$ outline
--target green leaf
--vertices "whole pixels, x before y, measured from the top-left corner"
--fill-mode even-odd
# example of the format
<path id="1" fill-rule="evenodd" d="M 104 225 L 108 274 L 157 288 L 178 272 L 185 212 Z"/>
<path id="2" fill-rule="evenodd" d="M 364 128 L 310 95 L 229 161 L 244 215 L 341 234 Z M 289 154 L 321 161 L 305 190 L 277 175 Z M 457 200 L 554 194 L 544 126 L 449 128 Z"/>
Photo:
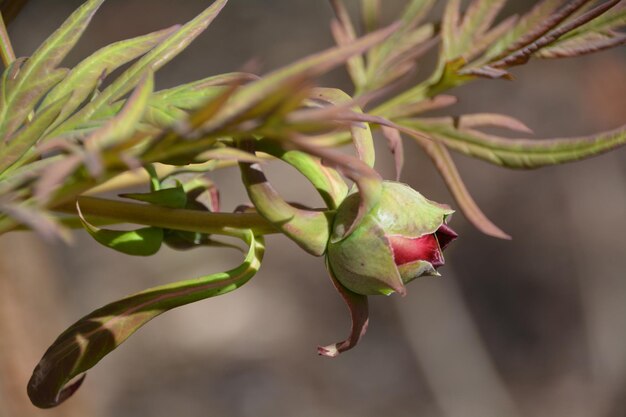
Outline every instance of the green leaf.
<path id="1" fill-rule="evenodd" d="M 178 282 L 150 289 L 104 306 L 81 319 L 61 334 L 44 355 L 35 369 L 28 385 L 28 394 L 33 404 L 42 409 L 57 406 L 74 393 L 82 381 L 66 386 L 72 379 L 96 365 L 101 359 L 116 348 L 148 321 L 169 310 L 180 306 L 230 292 L 242 286 L 252 278 L 260 267 L 264 251 L 264 243 L 262 238 L 254 236 L 250 231 L 242 232 L 242 239 L 251 246 L 244 260 L 239 267 L 225 272 L 213 274 L 191 280 Z"/>
<path id="2" fill-rule="evenodd" d="M 508 139 L 482 133 L 471 129 L 465 130 L 456 129 L 448 123 L 429 123 L 415 119 L 398 120 L 398 124 L 426 134 L 440 141 L 453 150 L 504 167 L 516 169 L 530 169 L 576 161 L 601 154 L 622 146 L 626 143 L 626 126 L 610 131 L 586 137 L 549 139 Z"/>
<path id="3" fill-rule="evenodd" d="M 369 124 L 365 123 L 359 124 L 353 123 L 350 128 L 354 145 L 358 153 L 360 159 L 370 167 L 374 168 L 375 160 L 375 151 L 373 138 Z M 312 97 L 325 101 L 338 107 L 350 105 L 352 111 L 358 114 L 363 114 L 361 108 L 353 104 L 354 99 L 340 89 L 330 88 L 315 88 L 312 92 Z"/>
<path id="4" fill-rule="evenodd" d="M 102 229 L 90 224 L 84 217 L 81 212 L 78 202 L 76 206 L 79 217 L 84 228 L 98 243 L 117 251 L 128 255 L 137 256 L 152 256 L 158 252 L 163 241 L 163 229 L 155 227 L 147 227 L 129 231 Z"/>
<path id="5" fill-rule="evenodd" d="M 274 141 L 266 140 L 259 140 L 256 145 L 258 151 L 264 152 L 282 160 L 295 168 L 310 181 L 319 193 L 329 209 L 336 209 L 341 203 L 348 193 L 348 187 L 336 170 L 323 165 L 320 159 L 303 152 L 292 150 L 286 150 L 279 146 Z"/>
<path id="6" fill-rule="evenodd" d="M 183 187 L 180 185 L 173 188 L 166 188 L 150 192 L 151 193 L 130 193 L 120 194 L 121 197 L 149 203 L 164 207 L 175 208 L 184 208 L 187 204 L 187 196 Z"/>
<path id="7" fill-rule="evenodd" d="M 368 213 L 378 204 L 382 191 L 382 179 L 378 173 L 366 163 L 360 159 L 340 152 L 335 150 L 312 145 L 305 140 L 297 139 L 293 139 L 291 143 L 298 149 L 322 159 L 323 164 L 333 167 L 355 183 L 360 195 L 357 213 L 351 224 L 342 231 L 339 240 L 347 238 L 355 229 L 360 223 L 364 216 Z"/>
<path id="8" fill-rule="evenodd" d="M 357 39 L 357 35 L 348 12 L 342 0 L 330 0 L 335 13 L 336 19 L 331 22 L 331 30 L 336 42 L 340 46 L 345 46 L 351 44 Z M 366 81 L 365 72 L 365 64 L 361 54 L 357 54 L 347 59 L 347 69 L 355 86 L 358 88 L 364 85 Z"/>
<path id="9" fill-rule="evenodd" d="M 239 88 L 232 96 L 227 106 L 223 106 L 211 119 L 206 121 L 202 127 L 201 132 L 205 134 L 218 131 L 228 123 L 253 109 L 273 94 L 285 87 L 291 86 L 304 79 L 310 79 L 320 75 L 339 65 L 350 57 L 363 52 L 382 41 L 397 29 L 397 25 L 393 25 L 369 34 L 348 45 L 333 48 L 304 58 L 292 64 L 271 73 L 256 81 Z"/>
<path id="10" fill-rule="evenodd" d="M 612 9 L 587 23 L 573 30 L 562 37 L 562 40 L 573 38 L 590 33 L 607 34 L 626 26 L 626 4 L 616 6 Z"/>
<path id="11" fill-rule="evenodd" d="M 22 66 L 12 87 L 5 93 L 6 99 L 0 109 L 0 138 L 5 137 L 15 131 L 34 107 L 44 93 L 59 81 L 44 83 L 43 79 L 49 79 L 54 70 L 71 50 L 83 33 L 91 19 L 104 0 L 89 0 L 73 13 L 34 53 Z"/>
<path id="12" fill-rule="evenodd" d="M 100 159 L 100 152 L 104 150 L 120 144 L 130 138 L 133 133 L 137 130 L 138 124 L 144 114 L 154 87 L 154 77 L 152 72 L 150 71 L 144 75 L 122 109 L 118 114 L 92 133 L 88 135 L 84 142 L 85 151 L 89 155 L 96 165 L 92 167 L 92 175 L 97 176 L 101 175 L 104 168 Z"/>
<path id="13" fill-rule="evenodd" d="M 41 77 L 31 81 L 25 88 L 25 90 L 13 96 L 9 94 L 7 98 L 7 111 L 5 115 L 0 114 L 0 140 L 6 140 L 24 124 L 37 103 L 45 94 L 65 77 L 69 70 L 62 68 L 52 70 L 48 73 L 40 75 Z"/>
<path id="14" fill-rule="evenodd" d="M 471 56 L 476 54 L 475 47 L 491 26 L 494 20 L 506 2 L 506 0 L 474 0 L 469 6 L 462 19 L 460 16 L 460 0 L 450 0 L 446 9 L 442 26 L 443 47 L 439 65 L 460 58 L 465 58 L 467 61 Z"/>
<path id="15" fill-rule="evenodd" d="M 146 53 L 159 43 L 167 36 L 171 34 L 175 28 L 169 28 L 142 36 L 114 43 L 99 50 L 73 68 L 64 80 L 55 87 L 46 97 L 40 106 L 42 108 L 66 95 L 72 95 L 59 116 L 59 120 L 61 121 L 76 110 L 94 90 L 103 76 L 107 75 L 123 65 Z"/>
<path id="16" fill-rule="evenodd" d="M 307 252 L 315 256 L 322 256 L 326 250 L 326 246 L 330 235 L 330 229 L 332 222 L 332 214 L 328 212 L 316 211 L 295 207 L 284 200 L 269 182 L 258 164 L 239 163 L 243 182 L 249 197 L 259 214 Z"/>
<path id="17" fill-rule="evenodd" d="M 192 41 L 206 29 L 225 5 L 228 0 L 215 0 L 212 5 L 160 43 L 123 73 L 109 86 L 102 91 L 96 98 L 67 120 L 56 129 L 55 133 L 71 130 L 77 126 L 91 119 L 93 115 L 111 103 L 119 99 L 135 87 L 147 70 L 155 72 L 184 50 Z"/>
<path id="18" fill-rule="evenodd" d="M 10 167 L 17 168 L 20 164 L 15 163 L 32 148 L 38 141 L 46 130 L 53 122 L 57 117 L 71 96 L 68 95 L 53 102 L 36 115 L 33 121 L 14 134 L 7 142 L 0 143 L 0 174 Z"/>
<path id="19" fill-rule="evenodd" d="M 522 16 L 518 21 L 516 25 L 489 48 L 485 55 L 485 60 L 489 61 L 508 51 L 513 51 L 533 40 L 532 37 L 536 38 L 537 35 L 530 36 L 534 30 L 540 27 L 544 27 L 548 28 L 551 26 L 545 24 L 554 11 L 565 1 L 563 0 L 543 0 L 538 3 L 527 13 Z M 541 36 L 540 32 L 537 36 Z"/>
<path id="20" fill-rule="evenodd" d="M 581 35 L 542 49 L 534 55 L 541 58 L 559 58 L 580 56 L 596 52 L 626 44 L 626 34 L 615 34 L 611 36 L 607 36 L 594 33 L 590 33 L 585 35 Z"/>

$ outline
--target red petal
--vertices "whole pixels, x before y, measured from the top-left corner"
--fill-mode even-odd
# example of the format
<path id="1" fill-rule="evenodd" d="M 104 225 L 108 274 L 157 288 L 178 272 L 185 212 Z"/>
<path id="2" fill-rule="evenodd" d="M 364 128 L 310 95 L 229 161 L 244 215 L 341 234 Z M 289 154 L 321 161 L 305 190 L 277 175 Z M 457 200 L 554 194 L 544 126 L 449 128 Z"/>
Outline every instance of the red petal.
<path id="1" fill-rule="evenodd" d="M 396 265 L 401 265 L 420 260 L 428 261 L 435 267 L 444 265 L 444 259 L 442 254 L 435 234 L 429 234 L 416 238 L 408 238 L 400 236 L 388 236 Z"/>
<path id="2" fill-rule="evenodd" d="M 442 224 L 439 228 L 435 233 L 440 246 L 441 250 L 445 249 L 448 245 L 458 237 L 458 234 L 448 226 L 446 224 Z"/>

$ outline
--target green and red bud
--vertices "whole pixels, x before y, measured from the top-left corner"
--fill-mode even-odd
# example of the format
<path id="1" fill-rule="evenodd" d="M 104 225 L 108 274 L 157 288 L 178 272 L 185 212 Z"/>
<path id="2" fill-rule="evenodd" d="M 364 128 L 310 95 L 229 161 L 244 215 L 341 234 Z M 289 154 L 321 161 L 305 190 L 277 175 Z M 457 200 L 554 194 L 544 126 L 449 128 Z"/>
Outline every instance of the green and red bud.
<path id="1" fill-rule="evenodd" d="M 328 264 L 338 281 L 348 289 L 358 294 L 369 295 L 398 293 L 405 294 L 405 284 L 423 275 L 439 275 L 436 269 L 444 264 L 443 249 L 458 236 L 446 223 L 453 210 L 446 206 L 430 201 L 407 185 L 395 182 L 385 181 L 379 202 L 362 220 L 352 233 L 344 237 L 358 211 L 359 201 L 359 194 L 354 194 L 345 199 L 337 211 L 327 251 Z"/>

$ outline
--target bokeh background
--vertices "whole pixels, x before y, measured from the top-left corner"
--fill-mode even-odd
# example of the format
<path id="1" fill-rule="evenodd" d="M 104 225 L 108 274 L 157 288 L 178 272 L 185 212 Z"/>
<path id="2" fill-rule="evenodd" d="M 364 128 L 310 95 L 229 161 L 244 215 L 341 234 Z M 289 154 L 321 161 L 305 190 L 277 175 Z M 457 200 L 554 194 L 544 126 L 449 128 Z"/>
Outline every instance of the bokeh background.
<path id="1" fill-rule="evenodd" d="M 451 224 L 462 236 L 447 253 L 443 278 L 423 278 L 411 284 L 407 297 L 371 298 L 370 330 L 358 348 L 332 361 L 315 355 L 315 346 L 342 339 L 349 327 L 347 312 L 327 279 L 322 260 L 308 256 L 283 237 L 269 237 L 267 258 L 259 275 L 238 292 L 179 309 L 156 319 L 92 370 L 79 394 L 57 410 L 41 411 L 29 405 L 24 388 L 34 365 L 59 332 L 81 316 L 110 301 L 151 286 L 225 269 L 237 264 L 239 255 L 228 250 L 164 251 L 149 259 L 131 259 L 99 246 L 83 233 L 77 233 L 73 247 L 45 245 L 33 234 L 17 233 L 0 238 L 0 417 L 64 416 L 119 417 L 133 416 L 232 417 L 294 416 L 303 417 L 416 417 L 626 417 L 626 151 L 620 150 L 591 160 L 530 172 L 508 171 L 460 156 L 455 157 L 472 193 L 489 217 L 514 237 L 510 242 L 482 236 L 458 213 Z M 626 52 L 624 48 L 572 60 L 538 61 L 514 70 L 516 82 L 480 81 L 456 91 L 461 100 L 451 111 L 456 113 L 487 111 L 511 114 L 534 128 L 537 137 L 574 136 L 615 128 L 626 121 Z M 324 0 L 232 0 L 205 34 L 156 76 L 160 88 L 243 67 L 253 57 L 265 72 L 332 45 L 327 26 L 332 12 Z M 206 0 L 108 0 L 67 62 L 73 64 L 102 45 L 188 20 L 210 3 Z M 80 4 L 81 0 L 31 0 L 9 28 L 18 55 L 27 55 Z M 407 139 L 404 180 L 435 201 L 452 202 L 436 171 L 417 147 Z M 271 168 L 270 177 L 289 199 L 317 203 L 311 188 L 286 167 Z M 226 211 L 247 200 L 234 169 L 216 173 Z M 381 145 L 378 167 L 387 178 L 394 176 L 390 157 Z M 344 72 L 335 71 L 320 82 L 350 89 Z M 533 1 L 510 1 L 509 13 L 527 9 Z M 403 4 L 398 0 L 384 1 L 389 16 Z"/>

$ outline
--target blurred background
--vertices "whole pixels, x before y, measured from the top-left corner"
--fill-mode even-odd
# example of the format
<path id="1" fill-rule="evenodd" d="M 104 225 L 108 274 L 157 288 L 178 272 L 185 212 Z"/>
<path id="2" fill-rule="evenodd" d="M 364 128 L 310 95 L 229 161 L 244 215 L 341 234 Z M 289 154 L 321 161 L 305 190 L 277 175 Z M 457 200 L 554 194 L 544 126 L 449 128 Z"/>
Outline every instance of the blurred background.
<path id="1" fill-rule="evenodd" d="M 43 412 L 30 406 L 25 391 L 30 372 L 48 346 L 62 330 L 89 311 L 127 294 L 168 282 L 227 269 L 238 263 L 239 253 L 214 249 L 180 252 L 165 249 L 150 259 L 133 259 L 103 248 L 79 231 L 72 247 L 45 245 L 33 234 L 13 233 L 0 240 L 0 417 L 62 416 L 67 417 L 181 416 L 416 417 L 626 417 L 626 153 L 623 149 L 586 161 L 535 171 L 508 171 L 460 156 L 455 157 L 472 195 L 490 218 L 514 237 L 510 242 L 482 236 L 458 213 L 451 223 L 461 236 L 447 252 L 443 278 L 423 278 L 410 285 L 407 297 L 371 298 L 370 329 L 358 348 L 334 360 L 316 356 L 316 346 L 340 340 L 349 330 L 347 311 L 327 278 L 322 260 L 308 256 L 283 237 L 269 236 L 267 257 L 258 276 L 237 292 L 176 310 L 154 320 L 92 370 L 79 394 L 58 409 Z M 514 115 L 534 129 L 538 138 L 581 135 L 615 128 L 626 122 L 626 52 L 624 48 L 573 60 L 537 61 L 514 70 L 516 81 L 479 81 L 455 91 L 461 100 L 451 111 L 457 114 L 486 111 Z M 157 85 L 165 87 L 222 72 L 237 70 L 252 58 L 260 60 L 263 73 L 333 44 L 327 28 L 332 11 L 324 0 L 232 0 L 208 30 L 190 48 L 157 74 Z M 206 0 L 108 0 L 67 62 L 71 65 L 105 44 L 188 20 L 210 3 Z M 29 55 L 82 0 L 30 1 L 9 28 L 18 56 Z M 402 179 L 433 200 L 454 203 L 436 171 L 414 143 L 406 139 L 406 165 Z M 318 203 L 309 187 L 286 167 L 271 168 L 270 177 L 289 200 Z M 224 211 L 247 200 L 236 170 L 226 170 L 213 176 L 221 188 Z M 393 176 L 392 159 L 381 145 L 378 168 L 390 180 Z M 321 84 L 351 88 L 342 70 L 321 79 Z M 528 9 L 533 1 L 511 1 L 506 14 Z M 389 18 L 404 4 L 401 0 L 384 1 Z"/>

